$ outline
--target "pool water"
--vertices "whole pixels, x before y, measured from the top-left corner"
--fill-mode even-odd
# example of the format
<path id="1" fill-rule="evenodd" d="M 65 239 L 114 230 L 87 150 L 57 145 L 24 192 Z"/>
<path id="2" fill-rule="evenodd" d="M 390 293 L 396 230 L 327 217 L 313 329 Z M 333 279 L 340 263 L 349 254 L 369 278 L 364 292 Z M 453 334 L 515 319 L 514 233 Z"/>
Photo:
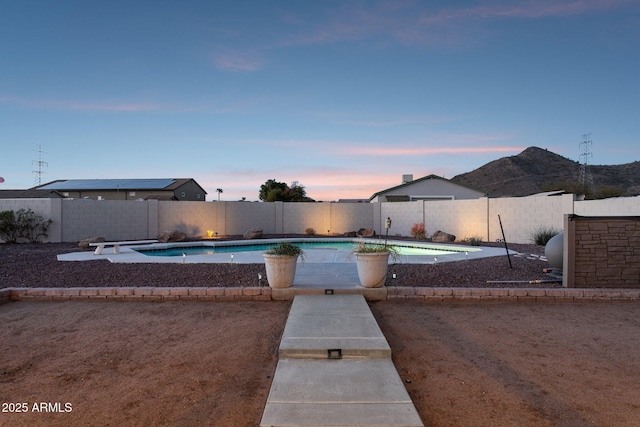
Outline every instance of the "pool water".
<path id="1" fill-rule="evenodd" d="M 137 249 L 137 252 L 149 256 L 166 256 L 170 257 L 175 256 L 205 255 L 231 253 L 246 252 L 263 252 L 278 245 L 278 243 L 268 243 L 266 244 L 223 245 L 217 246 L 189 246 L 173 247 L 153 249 Z M 395 248 L 399 255 L 417 255 L 428 256 L 454 254 L 465 250 L 458 251 L 447 248 L 390 244 L 390 246 Z M 319 241 L 317 242 L 291 242 L 304 250 L 327 249 L 350 251 L 354 250 L 357 244 L 353 242 L 333 242 Z"/>

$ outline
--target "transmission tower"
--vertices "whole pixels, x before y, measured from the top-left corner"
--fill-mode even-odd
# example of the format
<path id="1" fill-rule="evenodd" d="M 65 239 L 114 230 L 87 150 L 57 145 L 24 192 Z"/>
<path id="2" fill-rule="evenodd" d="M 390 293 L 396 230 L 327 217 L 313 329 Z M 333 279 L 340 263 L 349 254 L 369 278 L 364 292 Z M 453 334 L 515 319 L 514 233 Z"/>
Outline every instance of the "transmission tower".
<path id="1" fill-rule="evenodd" d="M 42 184 L 42 177 L 44 174 L 43 168 L 48 167 L 48 163 L 42 160 L 43 151 L 40 143 L 37 147 L 38 159 L 33 161 L 32 160 L 32 165 L 36 165 L 37 169 L 32 171 L 35 176 L 35 185 L 38 186 Z"/>
<path id="2" fill-rule="evenodd" d="M 589 161 L 592 157 L 591 149 L 592 143 L 591 137 L 591 133 L 582 135 L 582 141 L 580 145 L 581 152 L 580 157 L 581 162 L 579 172 L 579 183 L 581 187 L 588 191 L 592 191 L 594 186 L 593 181 L 593 177 L 590 170 L 589 165 Z"/>

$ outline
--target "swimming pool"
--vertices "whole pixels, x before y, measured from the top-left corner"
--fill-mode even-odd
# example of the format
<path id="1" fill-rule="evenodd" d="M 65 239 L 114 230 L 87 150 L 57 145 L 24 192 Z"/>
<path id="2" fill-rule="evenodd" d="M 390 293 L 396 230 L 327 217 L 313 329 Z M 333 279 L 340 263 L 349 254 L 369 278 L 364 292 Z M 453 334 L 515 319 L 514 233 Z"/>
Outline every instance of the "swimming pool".
<path id="1" fill-rule="evenodd" d="M 120 254 L 114 254 L 109 251 L 97 256 L 88 251 L 59 255 L 57 259 L 71 261 L 100 259 L 104 258 L 114 263 L 233 263 L 237 264 L 252 263 L 264 263 L 263 253 L 270 247 L 284 241 L 301 246 L 305 252 L 304 264 L 321 264 L 330 263 L 355 264 L 354 247 L 364 240 L 356 238 L 284 238 L 243 241 L 210 241 L 166 243 L 132 246 L 122 246 Z M 504 248 L 477 246 L 467 246 L 456 244 L 436 244 L 429 242 L 423 242 L 389 239 L 388 244 L 395 247 L 399 253 L 399 257 L 390 257 L 389 263 L 426 264 L 435 264 L 444 262 L 468 260 L 501 255 L 506 255 Z M 384 239 L 365 239 L 366 244 L 384 244 Z"/>
<path id="2" fill-rule="evenodd" d="M 219 242 L 212 244 L 202 244 L 186 246 L 181 246 L 159 247 L 147 249 L 134 249 L 138 252 L 147 256 L 186 256 L 199 255 L 228 254 L 242 252 L 249 252 L 253 251 L 264 252 L 271 248 L 277 246 L 278 242 L 262 243 L 224 242 Z M 442 247 L 435 245 L 400 243 L 396 241 L 388 243 L 401 255 L 413 256 L 411 255 L 433 256 L 451 254 L 465 251 L 465 248 L 460 251 L 454 250 L 450 247 Z M 319 249 L 323 249 L 353 251 L 359 243 L 352 240 L 348 241 L 342 241 L 330 240 L 324 241 L 320 240 L 306 241 L 300 240 L 292 241 L 288 241 L 294 244 L 306 251 Z M 381 243 L 376 240 L 375 244 Z"/>
<path id="3" fill-rule="evenodd" d="M 261 262 L 263 253 L 269 249 L 284 241 L 300 246 L 305 252 L 305 259 L 310 262 L 350 262 L 351 255 L 358 244 L 363 243 L 362 239 L 344 238 L 321 239 L 315 238 L 287 238 L 283 239 L 266 239 L 262 241 L 228 241 L 155 244 L 146 246 L 132 247 L 133 251 L 142 255 L 147 259 L 152 258 L 156 260 L 184 259 L 188 258 L 193 261 L 200 259 L 203 263 L 205 258 L 214 259 L 220 262 L 226 259 L 232 262 Z M 432 262 L 437 262 L 439 256 L 443 262 L 449 257 L 456 255 L 466 257 L 471 253 L 481 252 L 482 248 L 456 245 L 437 244 L 408 241 L 389 240 L 388 245 L 394 248 L 398 254 L 397 260 L 401 262 L 426 262 L 428 258 Z M 378 239 L 367 239 L 365 244 L 384 245 L 384 240 Z"/>

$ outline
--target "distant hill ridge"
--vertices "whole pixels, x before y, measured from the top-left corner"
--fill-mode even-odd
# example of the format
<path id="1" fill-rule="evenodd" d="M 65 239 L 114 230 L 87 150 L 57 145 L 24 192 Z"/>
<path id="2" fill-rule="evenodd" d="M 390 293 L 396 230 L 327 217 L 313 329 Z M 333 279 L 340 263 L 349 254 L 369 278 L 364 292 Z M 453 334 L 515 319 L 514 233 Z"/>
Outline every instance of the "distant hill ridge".
<path id="1" fill-rule="evenodd" d="M 525 196 L 551 190 L 563 190 L 577 192 L 580 163 L 571 160 L 547 150 L 536 147 L 529 147 L 517 155 L 501 158 L 491 162 L 473 171 L 455 176 L 451 181 L 485 192 L 491 197 L 512 197 Z M 640 160 L 632 163 L 617 165 L 589 165 L 593 180 L 595 193 L 631 196 L 640 194 Z"/>

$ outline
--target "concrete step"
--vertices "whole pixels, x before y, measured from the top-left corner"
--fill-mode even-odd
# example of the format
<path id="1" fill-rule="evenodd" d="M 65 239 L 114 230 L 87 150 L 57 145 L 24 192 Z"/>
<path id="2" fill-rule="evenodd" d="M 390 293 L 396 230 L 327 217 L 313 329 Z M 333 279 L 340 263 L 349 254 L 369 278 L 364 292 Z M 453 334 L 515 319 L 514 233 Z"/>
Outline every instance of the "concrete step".
<path id="1" fill-rule="evenodd" d="M 276 372 L 260 426 L 424 426 L 391 360 L 387 359 L 344 359 L 338 360 L 322 359 L 280 359 Z"/>
<path id="2" fill-rule="evenodd" d="M 326 359 L 330 357 L 351 358 L 391 358 L 391 350 L 368 306 L 362 295 L 298 295 L 294 299 L 284 331 L 280 347 L 280 358 L 317 358 Z"/>
<path id="3" fill-rule="evenodd" d="M 280 357 L 260 426 L 344 426 L 424 426 L 391 360 L 391 350 L 368 306 L 363 295 L 296 295 L 291 308 L 280 346 Z"/>

